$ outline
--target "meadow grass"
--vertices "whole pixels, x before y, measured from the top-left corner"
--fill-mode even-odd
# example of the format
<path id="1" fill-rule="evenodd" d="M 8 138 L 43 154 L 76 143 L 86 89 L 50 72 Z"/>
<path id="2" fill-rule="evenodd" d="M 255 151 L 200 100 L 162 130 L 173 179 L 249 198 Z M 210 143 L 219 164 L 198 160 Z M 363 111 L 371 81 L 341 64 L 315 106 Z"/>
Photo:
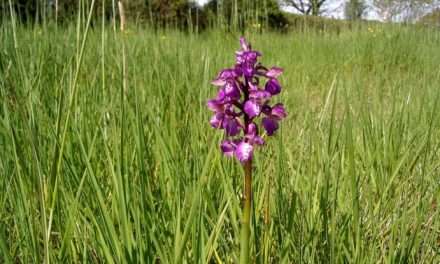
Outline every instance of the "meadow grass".
<path id="1" fill-rule="evenodd" d="M 236 161 L 223 157 L 219 150 L 220 134 L 210 128 L 206 100 L 215 94 L 215 88 L 209 84 L 219 69 L 233 64 L 240 34 L 212 31 L 197 35 L 173 31 L 154 32 L 147 29 L 132 29 L 123 34 L 106 27 L 89 28 L 80 20 L 76 25 L 61 27 L 22 27 L 6 21 L 0 29 L 0 219 L 0 263 L 103 263 L 236 263 L 239 257 L 240 201 L 243 173 Z M 324 32 L 246 33 L 254 48 L 262 51 L 264 65 L 280 65 L 285 71 L 281 79 L 284 89 L 279 100 L 285 103 L 289 114 L 277 136 L 270 139 L 268 146 L 257 151 L 255 159 L 253 224 L 251 253 L 254 263 L 440 263 L 440 118 L 439 31 L 378 25 L 369 30 L 362 28 L 337 34 Z"/>

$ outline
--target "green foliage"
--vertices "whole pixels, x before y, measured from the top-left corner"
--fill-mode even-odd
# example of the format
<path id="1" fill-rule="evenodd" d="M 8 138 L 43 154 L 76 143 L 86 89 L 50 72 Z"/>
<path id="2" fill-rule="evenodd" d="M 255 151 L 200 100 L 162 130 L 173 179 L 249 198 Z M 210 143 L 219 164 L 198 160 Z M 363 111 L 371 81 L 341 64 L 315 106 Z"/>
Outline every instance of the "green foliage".
<path id="1" fill-rule="evenodd" d="M 42 16 L 41 11 L 42 10 L 38 0 L 15 0 L 10 2 L 8 1 L 3 1 L 2 5 L 7 11 L 9 8 L 9 4 L 11 3 L 18 16 L 22 21 L 26 23 L 28 22 L 32 22 L 39 19 Z"/>
<path id="2" fill-rule="evenodd" d="M 162 27 L 173 26 L 179 28 L 187 28 L 192 26 L 196 26 L 202 29 L 207 27 L 207 21 L 206 16 L 204 12 L 196 3 L 183 0 L 152 0 L 147 4 L 148 10 L 152 24 L 157 27 Z"/>
<path id="3" fill-rule="evenodd" d="M 237 163 L 221 155 L 218 145 L 221 136 L 208 125 L 210 114 L 204 104 L 216 91 L 209 83 L 219 70 L 234 61 L 232 52 L 237 49 L 239 33 L 219 30 L 196 35 L 175 31 L 129 30 L 123 35 L 100 23 L 86 33 L 84 25 L 86 21 L 61 28 L 16 26 L 9 21 L 0 28 L 0 116 L 0 263 L 226 263 L 236 263 L 238 259 L 240 200 L 243 173 Z M 438 70 L 440 35 L 436 30 L 376 25 L 369 31 L 363 28 L 328 35 L 311 31 L 288 34 L 246 34 L 254 47 L 263 52 L 265 65 L 281 65 L 286 70 L 281 79 L 284 89 L 282 96 L 288 110 L 288 116 L 277 136 L 268 141 L 266 148 L 257 150 L 255 158 L 253 226 L 251 255 L 256 263 L 439 263 L 438 242 L 440 231 L 439 147 L 440 141 L 439 92 L 440 81 Z M 264 209 L 270 208 L 270 221 L 265 226 Z"/>
<path id="4" fill-rule="evenodd" d="M 330 1 L 326 0 L 279 0 L 284 6 L 289 7 L 300 13 L 304 15 L 318 16 L 322 14 L 322 13 L 325 9 L 325 5 Z"/>

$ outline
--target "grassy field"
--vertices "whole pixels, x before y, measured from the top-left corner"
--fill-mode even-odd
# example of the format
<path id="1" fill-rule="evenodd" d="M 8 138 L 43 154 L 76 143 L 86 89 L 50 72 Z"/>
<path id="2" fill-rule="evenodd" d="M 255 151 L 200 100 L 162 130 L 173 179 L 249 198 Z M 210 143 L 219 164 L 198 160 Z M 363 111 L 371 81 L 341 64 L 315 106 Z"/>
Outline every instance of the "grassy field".
<path id="1" fill-rule="evenodd" d="M 88 30 L 83 23 L 64 28 L 44 27 L 27 28 L 4 23 L 0 32 L 0 263 L 234 263 L 239 260 L 240 202 L 243 173 L 237 161 L 221 156 L 219 145 L 222 135 L 210 127 L 206 100 L 214 96 L 215 88 L 209 84 L 220 69 L 232 65 L 240 34 L 211 31 L 198 35 L 170 31 L 155 33 L 146 29 L 131 29 L 124 34 L 98 26 Z M 281 79 L 284 89 L 279 99 L 285 103 L 289 114 L 277 135 L 263 148 L 258 149 L 255 158 L 252 252 L 254 263 L 440 263 L 440 70 L 440 32 L 432 30 L 378 25 L 339 33 L 291 32 L 287 34 L 265 33 L 246 33 L 254 48 L 263 52 L 263 64 L 281 66 L 286 70 Z"/>

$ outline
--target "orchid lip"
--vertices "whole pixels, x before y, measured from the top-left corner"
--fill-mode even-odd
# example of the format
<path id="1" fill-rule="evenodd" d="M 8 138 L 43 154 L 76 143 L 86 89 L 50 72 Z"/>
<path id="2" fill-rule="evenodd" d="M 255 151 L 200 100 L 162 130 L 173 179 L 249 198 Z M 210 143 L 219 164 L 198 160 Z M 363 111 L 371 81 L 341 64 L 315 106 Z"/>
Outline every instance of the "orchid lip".
<path id="1" fill-rule="evenodd" d="M 259 115 L 260 111 L 261 111 L 260 107 L 257 102 L 256 102 L 252 100 L 248 100 L 244 105 L 244 112 L 251 118 L 252 118 Z"/>
<path id="2" fill-rule="evenodd" d="M 253 147 L 250 143 L 243 141 L 236 146 L 235 153 L 239 161 L 243 163 L 252 159 L 253 153 Z"/>

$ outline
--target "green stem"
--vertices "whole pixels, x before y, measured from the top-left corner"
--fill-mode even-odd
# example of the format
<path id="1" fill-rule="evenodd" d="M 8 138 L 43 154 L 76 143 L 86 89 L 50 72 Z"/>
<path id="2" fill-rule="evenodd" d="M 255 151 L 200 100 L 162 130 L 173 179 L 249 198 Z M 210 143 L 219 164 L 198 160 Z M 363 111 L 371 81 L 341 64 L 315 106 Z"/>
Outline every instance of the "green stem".
<path id="1" fill-rule="evenodd" d="M 244 185 L 243 202 L 242 220 L 240 246 L 241 246 L 240 253 L 240 264 L 249 264 L 249 253 L 250 245 L 249 241 L 250 235 L 250 221 L 252 202 L 252 161 L 250 160 L 243 164 L 245 173 Z"/>

